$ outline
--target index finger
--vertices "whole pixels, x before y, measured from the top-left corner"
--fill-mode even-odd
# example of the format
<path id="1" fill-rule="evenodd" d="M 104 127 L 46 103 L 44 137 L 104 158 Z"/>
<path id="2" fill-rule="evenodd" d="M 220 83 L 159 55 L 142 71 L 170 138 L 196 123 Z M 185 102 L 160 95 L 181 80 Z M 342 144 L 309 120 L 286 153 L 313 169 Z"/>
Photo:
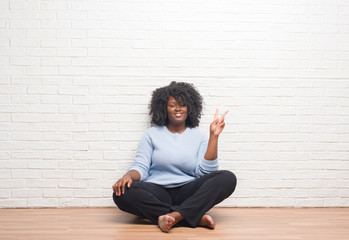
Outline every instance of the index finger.
<path id="1" fill-rule="evenodd" d="M 219 111 L 217 107 L 214 118 L 215 121 L 218 117 L 218 115 Z"/>

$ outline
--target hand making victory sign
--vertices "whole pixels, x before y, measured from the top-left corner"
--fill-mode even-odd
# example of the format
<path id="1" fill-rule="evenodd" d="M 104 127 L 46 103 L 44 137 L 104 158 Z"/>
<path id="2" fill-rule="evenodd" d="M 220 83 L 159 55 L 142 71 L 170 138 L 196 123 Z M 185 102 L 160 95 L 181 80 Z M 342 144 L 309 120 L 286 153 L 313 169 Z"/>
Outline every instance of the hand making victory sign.
<path id="1" fill-rule="evenodd" d="M 223 130 L 225 126 L 224 118 L 225 116 L 228 112 L 228 110 L 225 111 L 221 116 L 222 117 L 218 117 L 219 113 L 219 111 L 220 110 L 216 109 L 216 113 L 215 114 L 214 119 L 210 126 L 210 134 L 215 136 L 219 136 L 220 134 Z"/>
<path id="2" fill-rule="evenodd" d="M 228 112 L 228 110 L 226 110 L 219 118 L 219 111 L 217 108 L 215 114 L 214 119 L 210 126 L 210 135 L 208 143 L 208 145 L 206 153 L 204 157 L 207 160 L 213 160 L 217 159 L 218 142 L 218 138 L 225 126 L 224 118 L 225 116 Z"/>

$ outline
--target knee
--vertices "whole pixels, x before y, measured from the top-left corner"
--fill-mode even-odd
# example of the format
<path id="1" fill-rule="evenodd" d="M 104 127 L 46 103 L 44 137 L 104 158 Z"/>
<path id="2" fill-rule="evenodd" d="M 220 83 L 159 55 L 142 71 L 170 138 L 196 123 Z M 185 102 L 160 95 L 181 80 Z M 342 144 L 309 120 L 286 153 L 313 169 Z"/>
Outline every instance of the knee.
<path id="1" fill-rule="evenodd" d="M 115 193 L 113 193 L 113 200 L 116 205 L 119 209 L 123 211 L 127 211 L 128 207 L 127 204 L 127 200 L 125 200 L 125 196 L 124 195 L 118 196 L 117 197 Z"/>
<path id="2" fill-rule="evenodd" d="M 235 189 L 236 188 L 237 180 L 236 175 L 230 171 L 226 170 L 221 170 L 220 172 L 219 170 L 220 182 L 228 191 L 232 193 Z"/>
<path id="3" fill-rule="evenodd" d="M 118 202 L 120 201 L 118 201 L 120 197 L 118 195 L 117 197 L 114 191 L 113 194 L 114 195 L 112 195 L 114 203 L 117 205 L 118 205 Z"/>

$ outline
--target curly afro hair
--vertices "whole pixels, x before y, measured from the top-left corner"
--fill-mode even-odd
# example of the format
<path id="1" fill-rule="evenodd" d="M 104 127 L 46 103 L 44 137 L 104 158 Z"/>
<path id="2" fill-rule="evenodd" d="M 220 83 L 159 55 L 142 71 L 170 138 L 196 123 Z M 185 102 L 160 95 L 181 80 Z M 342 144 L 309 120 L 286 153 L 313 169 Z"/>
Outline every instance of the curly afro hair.
<path id="1" fill-rule="evenodd" d="M 158 88 L 153 91 L 151 101 L 149 107 L 150 109 L 151 123 L 159 126 L 163 126 L 167 125 L 168 121 L 167 106 L 168 98 L 173 95 L 177 102 L 187 105 L 188 115 L 186 121 L 186 126 L 192 128 L 197 127 L 199 124 L 202 112 L 203 98 L 193 84 L 182 82 L 178 82 L 172 81 L 169 85 L 164 87 Z"/>

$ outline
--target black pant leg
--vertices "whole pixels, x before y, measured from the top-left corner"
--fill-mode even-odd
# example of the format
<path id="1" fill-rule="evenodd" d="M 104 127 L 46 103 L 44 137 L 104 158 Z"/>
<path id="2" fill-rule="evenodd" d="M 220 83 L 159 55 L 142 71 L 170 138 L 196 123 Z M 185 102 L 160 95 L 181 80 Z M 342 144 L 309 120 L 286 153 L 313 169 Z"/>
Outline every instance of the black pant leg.
<path id="1" fill-rule="evenodd" d="M 174 204 L 179 206 L 174 210 L 179 212 L 191 226 L 196 227 L 201 219 L 206 213 L 210 209 L 215 205 L 219 203 L 231 195 L 235 189 L 237 181 L 236 177 L 233 173 L 229 171 L 224 170 L 222 171 L 218 171 L 207 174 L 181 187 L 175 200 Z"/>
<path id="2" fill-rule="evenodd" d="M 154 224 L 158 224 L 158 217 L 173 211 L 171 208 L 172 201 L 170 196 L 166 190 L 160 186 L 152 183 L 142 182 L 133 182 L 130 188 L 126 187 L 124 195 L 118 196 L 113 192 L 113 199 L 115 203 L 119 208 L 121 210 L 138 216 L 144 218 L 151 220 Z"/>

